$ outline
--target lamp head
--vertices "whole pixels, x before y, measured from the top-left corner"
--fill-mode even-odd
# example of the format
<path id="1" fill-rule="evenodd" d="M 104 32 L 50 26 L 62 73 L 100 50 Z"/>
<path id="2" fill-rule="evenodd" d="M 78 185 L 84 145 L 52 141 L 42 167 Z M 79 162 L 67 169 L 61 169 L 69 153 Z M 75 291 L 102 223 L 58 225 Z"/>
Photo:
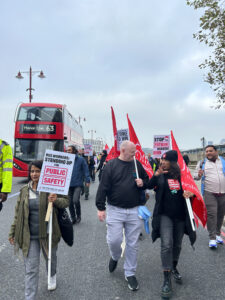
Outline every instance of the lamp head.
<path id="1" fill-rule="evenodd" d="M 16 77 L 18 79 L 23 79 L 25 77 L 22 76 L 20 71 L 19 71 Z"/>
<path id="2" fill-rule="evenodd" d="M 44 71 L 40 71 L 40 74 L 37 76 L 42 79 L 46 77 L 43 72 Z"/>

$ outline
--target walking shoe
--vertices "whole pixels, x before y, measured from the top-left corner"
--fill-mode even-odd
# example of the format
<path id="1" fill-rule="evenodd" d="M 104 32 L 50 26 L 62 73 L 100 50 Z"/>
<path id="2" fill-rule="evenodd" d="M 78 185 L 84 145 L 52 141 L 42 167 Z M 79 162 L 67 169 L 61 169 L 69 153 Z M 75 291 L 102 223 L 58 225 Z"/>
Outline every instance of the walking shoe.
<path id="1" fill-rule="evenodd" d="M 48 285 L 48 290 L 51 291 L 55 290 L 56 288 L 56 273 L 54 276 L 50 277 L 50 283 Z"/>
<path id="2" fill-rule="evenodd" d="M 217 236 L 216 234 L 216 240 L 217 244 L 224 244 L 224 242 L 222 238 L 220 237 L 222 236 Z"/>
<path id="3" fill-rule="evenodd" d="M 215 240 L 209 240 L 209 248 L 214 249 L 218 248 L 217 247 L 217 241 Z"/>
<path id="4" fill-rule="evenodd" d="M 176 282 L 182 284 L 182 277 L 176 268 L 175 267 L 172 271 L 172 274 Z"/>
<path id="5" fill-rule="evenodd" d="M 116 269 L 118 261 L 113 260 L 111 256 L 109 263 L 109 272 L 111 273 Z"/>
<path id="6" fill-rule="evenodd" d="M 77 224 L 81 222 L 81 217 L 77 217 L 76 224 L 77 222 Z"/>
<path id="7" fill-rule="evenodd" d="M 164 276 L 164 280 L 163 285 L 161 289 L 161 295 L 163 299 L 169 299 L 171 297 L 172 293 L 171 275 L 171 271 L 165 271 L 163 272 Z"/>
<path id="8" fill-rule="evenodd" d="M 75 219 L 73 219 L 72 223 L 73 225 L 76 224 L 77 220 Z"/>
<path id="9" fill-rule="evenodd" d="M 136 278 L 133 274 L 133 276 L 130 276 L 126 277 L 125 275 L 125 279 L 128 283 L 128 288 L 133 291 L 137 291 L 139 288 L 139 286 Z"/>
<path id="10" fill-rule="evenodd" d="M 88 200 L 88 196 L 85 196 L 85 200 Z"/>
<path id="11" fill-rule="evenodd" d="M 139 238 L 140 241 L 144 240 L 144 237 L 142 233 L 140 233 Z"/>

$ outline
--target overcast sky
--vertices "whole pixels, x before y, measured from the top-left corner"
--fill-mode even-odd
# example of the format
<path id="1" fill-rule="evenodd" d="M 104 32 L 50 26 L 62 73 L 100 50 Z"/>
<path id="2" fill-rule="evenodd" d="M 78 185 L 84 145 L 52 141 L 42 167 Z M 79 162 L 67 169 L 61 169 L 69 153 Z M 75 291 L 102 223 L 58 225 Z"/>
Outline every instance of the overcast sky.
<path id="1" fill-rule="evenodd" d="M 188 149 L 201 146 L 201 136 L 217 144 L 224 136 L 224 109 L 216 110 L 209 107 L 215 102 L 215 97 L 208 84 L 203 82 L 204 72 L 197 67 L 209 53 L 209 49 L 193 39 L 193 33 L 198 31 L 200 13 L 187 6 L 185 0 L 162 1 L 134 0 L 53 0 L 23 1 L 4 1 L 1 5 L 0 16 L 1 38 L 1 71 L 0 75 L 1 85 L 0 101 L 1 105 L 0 114 L 0 138 L 7 140 L 13 147 L 14 121 L 14 113 L 19 102 L 28 102 L 29 77 L 24 73 L 24 80 L 19 80 L 15 78 L 18 71 L 28 71 L 30 66 L 35 70 L 43 70 L 47 78 L 41 80 L 37 75 L 33 75 L 34 101 L 66 104 L 72 115 L 85 117 L 87 121 L 83 125 L 86 139 L 91 136 L 88 130 L 97 130 L 93 137 L 102 137 L 111 147 L 112 143 L 112 126 L 110 106 L 114 108 L 118 129 L 127 128 L 126 114 L 127 112 L 143 147 L 152 147 L 154 134 L 168 134 L 172 129 L 179 148 Z"/>

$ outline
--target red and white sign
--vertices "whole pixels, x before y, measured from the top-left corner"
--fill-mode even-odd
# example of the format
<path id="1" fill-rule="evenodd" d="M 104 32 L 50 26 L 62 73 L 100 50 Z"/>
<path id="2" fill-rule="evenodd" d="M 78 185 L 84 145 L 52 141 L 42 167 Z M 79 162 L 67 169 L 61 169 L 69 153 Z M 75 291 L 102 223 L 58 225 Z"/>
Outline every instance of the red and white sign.
<path id="1" fill-rule="evenodd" d="M 170 150 L 170 135 L 156 135 L 154 136 L 153 149 L 153 157 L 156 158 L 161 158 L 164 153 Z"/>
<path id="2" fill-rule="evenodd" d="M 37 190 L 44 192 L 68 195 L 68 193 L 72 172 L 74 163 L 75 155 L 58 151 L 46 150 L 40 177 Z"/>
<path id="3" fill-rule="evenodd" d="M 64 168 L 59 168 L 47 166 L 45 166 L 44 173 L 44 175 L 42 179 L 42 184 L 51 185 L 55 186 L 64 187 L 66 182 L 66 178 L 67 176 L 68 170 Z"/>
<path id="4" fill-rule="evenodd" d="M 84 156 L 93 156 L 93 148 L 92 144 L 84 144 Z"/>
<path id="5" fill-rule="evenodd" d="M 168 179 L 168 183 L 170 191 L 171 190 L 178 190 L 176 191 L 180 190 L 180 184 L 178 180 L 176 179 Z"/>

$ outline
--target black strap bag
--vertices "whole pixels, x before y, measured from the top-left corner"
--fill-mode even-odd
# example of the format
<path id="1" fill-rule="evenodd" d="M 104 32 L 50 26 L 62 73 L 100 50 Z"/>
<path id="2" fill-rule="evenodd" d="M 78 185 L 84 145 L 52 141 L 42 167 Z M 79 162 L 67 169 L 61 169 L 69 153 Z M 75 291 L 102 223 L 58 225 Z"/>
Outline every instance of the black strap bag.
<path id="1" fill-rule="evenodd" d="M 68 213 L 66 209 L 64 208 L 62 209 L 58 209 L 58 222 L 60 229 L 62 237 L 65 242 L 68 246 L 72 246 L 73 244 L 74 238 L 73 225 L 70 218 Z"/>

